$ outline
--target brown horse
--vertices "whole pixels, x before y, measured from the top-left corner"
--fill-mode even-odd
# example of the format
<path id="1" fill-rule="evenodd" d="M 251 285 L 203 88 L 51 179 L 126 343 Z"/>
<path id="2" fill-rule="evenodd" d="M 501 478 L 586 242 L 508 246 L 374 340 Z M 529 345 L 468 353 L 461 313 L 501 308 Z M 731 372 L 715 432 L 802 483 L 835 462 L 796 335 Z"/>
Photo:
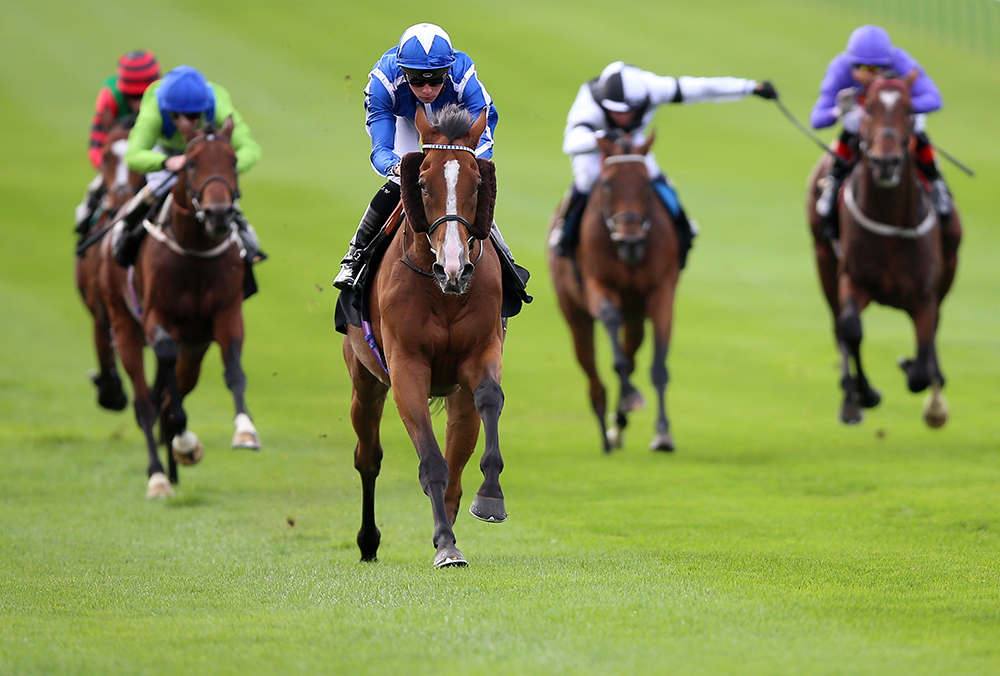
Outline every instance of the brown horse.
<path id="1" fill-rule="evenodd" d="M 430 122 L 419 107 L 415 121 L 423 143 L 423 152 L 406 154 L 401 165 L 401 197 L 406 216 L 374 276 L 367 301 L 371 325 L 371 347 L 363 330 L 349 325 L 342 349 L 352 382 L 351 420 L 358 438 L 354 459 L 363 488 L 362 522 L 357 538 L 362 561 L 375 561 L 380 540 L 374 509 L 375 486 L 383 454 L 379 433 L 383 408 L 391 383 L 394 401 L 419 458 L 419 482 L 431 502 L 434 525 L 435 566 L 466 565 L 453 531 L 462 492 L 461 475 L 477 444 L 481 423 L 487 440 L 480 466 L 485 478 L 469 509 L 473 516 L 492 523 L 506 520 L 505 502 L 498 478 L 503 467 L 498 438 L 498 422 L 504 399 L 501 383 L 504 328 L 501 316 L 502 289 L 500 260 L 489 239 L 496 191 L 495 166 L 473 153 L 487 124 L 485 112 L 475 121 L 459 106 L 447 106 Z M 434 434 L 428 399 L 443 397 L 448 418 L 444 457 Z"/>
<path id="2" fill-rule="evenodd" d="M 219 345 L 223 360 L 225 381 L 233 395 L 236 413 L 233 447 L 258 449 L 261 445 L 243 399 L 247 382 L 240 362 L 245 329 L 242 314 L 244 269 L 243 254 L 234 219 L 234 201 L 239 194 L 235 152 L 230 142 L 233 125 L 231 117 L 219 132 L 210 126 L 202 131 L 182 115 L 176 123 L 187 142 L 186 162 L 156 222 L 143 223 L 149 233 L 141 245 L 135 266 L 127 270 L 117 264 L 110 252 L 110 237 L 103 241 L 101 285 L 122 364 L 132 381 L 136 419 L 146 438 L 149 460 L 147 498 L 173 495 L 172 483 L 177 483 L 177 463 L 191 465 L 202 459 L 203 446 L 188 428 L 182 399 L 196 386 L 204 354 L 213 340 Z M 151 345 L 157 361 L 157 375 L 152 389 L 147 385 L 143 364 L 143 344 Z M 161 442 L 169 445 L 167 475 L 159 459 L 153 428 L 159 413 Z"/>
<path id="3" fill-rule="evenodd" d="M 957 252 L 961 237 L 960 215 L 956 209 L 943 225 L 929 200 L 929 193 L 916 169 L 910 91 L 915 71 L 904 79 L 868 80 L 861 128 L 862 150 L 860 161 L 846 181 L 839 208 L 840 240 L 834 243 L 823 236 L 821 222 L 815 211 L 820 177 L 825 176 L 833 159 L 826 156 L 818 162 L 809 179 L 807 209 L 821 285 L 834 319 L 835 336 L 841 356 L 841 385 L 845 396 L 839 413 L 842 423 L 860 423 L 864 409 L 879 405 L 882 396 L 869 382 L 862 366 L 860 349 L 862 338 L 861 312 L 872 301 L 905 311 L 913 321 L 916 334 L 916 358 L 899 360 L 912 393 L 931 388 L 924 406 L 924 421 L 933 428 L 945 424 L 949 412 L 941 392 L 945 380 L 938 363 L 935 341 L 941 303 L 951 287 L 957 267 Z"/>
<path id="4" fill-rule="evenodd" d="M 651 320 L 655 342 L 651 377 L 659 399 L 654 439 L 650 445 L 655 450 L 673 451 L 674 445 L 665 408 L 665 393 L 668 380 L 667 357 L 672 325 L 673 305 L 680 272 L 678 238 L 669 212 L 656 194 L 644 158 L 655 138 L 651 136 L 641 147 L 598 140 L 604 158 L 601 176 L 589 199 L 580 224 L 580 241 L 575 260 L 558 256 L 550 247 L 549 256 L 550 270 L 562 312 L 571 330 L 576 356 L 588 378 L 591 406 L 599 422 L 604 452 L 620 447 L 628 414 L 646 403 L 630 379 L 635 367 L 635 355 L 644 338 L 645 320 Z M 606 392 L 595 364 L 594 321 L 599 320 L 607 331 L 613 351 L 613 366 L 618 376 L 620 391 L 615 423 L 609 429 L 606 420 Z M 549 229 L 558 228 L 558 209 Z"/>
<path id="5" fill-rule="evenodd" d="M 91 374 L 91 379 L 97 388 L 99 405 L 110 410 L 121 411 L 127 406 L 128 400 L 116 367 L 114 346 L 108 314 L 101 295 L 99 281 L 100 258 L 99 247 L 89 245 L 75 260 L 74 278 L 78 290 L 93 319 L 93 339 L 98 360 L 99 371 Z M 103 197 L 85 239 L 87 241 L 105 234 L 114 215 L 129 199 L 135 195 L 145 182 L 144 174 L 129 170 L 123 159 L 129 132 L 134 122 L 134 116 L 114 123 L 107 135 L 102 154 L 101 172 Z"/>

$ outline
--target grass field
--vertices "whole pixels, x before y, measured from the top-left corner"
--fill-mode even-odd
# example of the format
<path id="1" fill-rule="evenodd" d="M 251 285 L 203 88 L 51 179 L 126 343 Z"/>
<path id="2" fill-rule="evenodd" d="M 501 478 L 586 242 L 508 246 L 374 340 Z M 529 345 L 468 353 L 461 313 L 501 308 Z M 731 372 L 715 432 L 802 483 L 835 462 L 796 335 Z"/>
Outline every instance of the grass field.
<path id="1" fill-rule="evenodd" d="M 389 12 L 367 3 L 132 2 L 45 0 L 8 6 L 0 30 L 0 125 L 6 131 L 0 173 L 0 313 L 4 348 L 0 364 L 0 674 L 426 674 L 452 671 L 476 674 L 1000 674 L 1000 317 L 997 312 L 1000 69 L 994 53 L 915 21 L 868 14 L 864 3 L 779 0 L 634 3 L 621 9 L 588 0 L 569 3 L 431 1 Z M 788 108 L 805 121 L 825 67 L 854 27 L 878 19 L 934 75 L 947 105 L 928 121 L 931 137 L 978 172 L 972 180 L 943 163 L 966 226 L 958 279 L 945 307 L 938 345 L 953 415 L 943 430 L 927 430 L 894 360 L 914 350 L 907 317 L 877 306 L 864 313 L 866 366 L 885 399 L 857 428 L 840 426 L 835 349 L 802 215 L 805 179 L 819 151 L 765 100 L 660 109 L 655 150 L 702 230 L 681 283 L 670 360 L 669 409 L 678 450 L 670 455 L 650 452 L 653 411 L 635 414 L 622 451 L 605 457 L 544 265 L 545 225 L 571 178 L 560 148 L 565 115 L 579 85 L 619 58 L 663 74 L 738 76 L 773 80 Z M 378 495 L 380 562 L 361 566 L 354 538 L 360 522 L 360 482 L 353 467 L 348 382 L 333 321 L 335 265 L 380 179 L 370 172 L 361 96 L 369 67 L 409 24 L 436 21 L 472 56 L 499 109 L 497 219 L 518 260 L 532 271 L 533 304 L 512 320 L 506 347 L 501 435 L 509 522 L 487 526 L 461 511 L 455 530 L 469 568 L 433 570 L 430 507 L 418 484 L 415 454 L 391 404 L 382 430 L 386 454 Z M 248 399 L 265 447 L 258 453 L 230 451 L 232 407 L 215 347 L 187 404 L 191 425 L 207 445 L 203 463 L 183 470 L 175 499 L 146 502 L 143 442 L 131 415 L 98 410 L 86 372 L 95 366 L 87 315 L 72 286 L 72 211 L 92 175 L 84 153 L 94 97 L 121 52 L 152 48 L 166 67 L 190 63 L 227 88 L 264 150 L 263 160 L 242 179 L 243 205 L 272 258 L 257 270 L 262 292 L 246 304 Z M 649 395 L 647 345 L 636 382 Z M 479 482 L 475 459 L 465 475 L 468 497 Z M 994 2 L 977 2 L 997 26 Z"/>

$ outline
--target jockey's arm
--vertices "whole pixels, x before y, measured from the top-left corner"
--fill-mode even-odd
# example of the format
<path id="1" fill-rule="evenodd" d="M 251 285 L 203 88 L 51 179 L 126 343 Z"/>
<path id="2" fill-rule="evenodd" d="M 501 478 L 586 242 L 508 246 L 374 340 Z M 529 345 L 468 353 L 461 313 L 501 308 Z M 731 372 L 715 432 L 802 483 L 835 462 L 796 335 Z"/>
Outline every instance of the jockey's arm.
<path id="1" fill-rule="evenodd" d="M 141 106 L 134 125 L 128 137 L 128 148 L 124 156 L 127 166 L 133 171 L 145 174 L 157 171 L 163 168 L 163 164 L 167 157 L 164 153 L 152 150 L 161 137 L 163 123 L 155 93 L 156 86 L 150 86 L 143 96 Z"/>
<path id="2" fill-rule="evenodd" d="M 259 160 L 261 156 L 261 148 L 252 135 L 249 127 L 233 106 L 230 95 L 227 90 L 218 85 L 212 84 L 215 95 L 215 121 L 216 127 L 221 129 L 228 117 L 232 116 L 234 124 L 231 141 L 237 157 L 237 172 L 242 173 L 253 167 Z"/>
<path id="3" fill-rule="evenodd" d="M 585 83 L 579 90 L 567 116 L 567 121 L 564 133 L 563 153 L 573 155 L 597 151 L 597 132 L 607 127 L 604 114 L 591 95 L 589 86 Z"/>

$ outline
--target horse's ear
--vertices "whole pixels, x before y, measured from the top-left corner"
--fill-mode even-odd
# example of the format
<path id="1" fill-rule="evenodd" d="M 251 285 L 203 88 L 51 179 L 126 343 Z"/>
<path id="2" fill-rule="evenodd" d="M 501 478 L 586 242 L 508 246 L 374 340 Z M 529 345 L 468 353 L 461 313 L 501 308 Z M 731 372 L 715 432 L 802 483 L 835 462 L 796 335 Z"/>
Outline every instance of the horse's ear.
<path id="1" fill-rule="evenodd" d="M 226 118 L 226 119 L 220 131 L 220 134 L 226 137 L 231 139 L 233 131 L 235 127 L 234 117 L 231 115 Z"/>
<path id="2" fill-rule="evenodd" d="M 853 68 L 851 71 L 852 77 L 861 84 L 865 91 L 877 80 L 880 79 L 879 74 L 867 71 L 857 68 Z"/>
<path id="3" fill-rule="evenodd" d="M 919 72 L 917 68 L 912 68 L 902 79 L 906 83 L 908 87 L 912 87 L 912 86 L 915 81 L 919 76 Z"/>
<path id="4" fill-rule="evenodd" d="M 486 128 L 488 120 L 487 115 L 488 107 L 484 107 L 478 118 L 476 120 L 471 127 L 465 138 L 469 140 L 472 148 L 478 147 L 480 139 Z"/>
<path id="5" fill-rule="evenodd" d="M 640 146 L 634 149 L 637 154 L 646 155 L 655 140 L 656 135 L 654 130 L 652 130 L 646 142 Z"/>
<path id="6" fill-rule="evenodd" d="M 603 154 L 608 156 L 613 155 L 615 150 L 616 144 L 612 141 L 605 137 L 597 137 L 597 143 L 598 147 Z"/>
<path id="7" fill-rule="evenodd" d="M 406 217 L 415 231 L 420 232 L 426 232 L 429 228 L 418 183 L 420 167 L 424 158 L 424 154 L 420 152 L 413 152 L 405 155 L 402 159 L 400 165 L 400 195 Z"/>
<path id="8" fill-rule="evenodd" d="M 470 234 L 478 239 L 484 239 L 488 237 L 492 228 L 497 192 L 496 172 L 495 165 L 492 161 L 481 158 L 476 158 L 480 171 L 481 181 L 477 201 L 477 214 Z"/>
<path id="9" fill-rule="evenodd" d="M 179 115 L 175 121 L 176 126 L 181 133 L 186 142 L 188 143 L 198 135 L 199 131 L 197 128 L 198 121 L 189 119 L 183 115 Z"/>
<path id="10" fill-rule="evenodd" d="M 428 134 L 433 130 L 423 108 L 424 107 L 418 105 L 416 109 L 415 120 L 415 124 L 421 138 L 422 139 L 426 138 Z"/>

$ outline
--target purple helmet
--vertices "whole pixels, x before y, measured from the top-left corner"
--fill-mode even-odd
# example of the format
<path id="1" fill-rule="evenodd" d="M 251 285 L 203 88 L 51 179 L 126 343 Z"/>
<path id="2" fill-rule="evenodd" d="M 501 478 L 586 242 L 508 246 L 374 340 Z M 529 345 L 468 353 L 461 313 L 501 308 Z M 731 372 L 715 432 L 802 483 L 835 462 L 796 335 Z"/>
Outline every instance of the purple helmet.
<path id="1" fill-rule="evenodd" d="M 846 53 L 852 64 L 859 65 L 866 65 L 889 66 L 892 62 L 892 42 L 887 32 L 879 26 L 871 25 L 866 25 L 856 29 L 851 35 L 848 41 Z"/>

